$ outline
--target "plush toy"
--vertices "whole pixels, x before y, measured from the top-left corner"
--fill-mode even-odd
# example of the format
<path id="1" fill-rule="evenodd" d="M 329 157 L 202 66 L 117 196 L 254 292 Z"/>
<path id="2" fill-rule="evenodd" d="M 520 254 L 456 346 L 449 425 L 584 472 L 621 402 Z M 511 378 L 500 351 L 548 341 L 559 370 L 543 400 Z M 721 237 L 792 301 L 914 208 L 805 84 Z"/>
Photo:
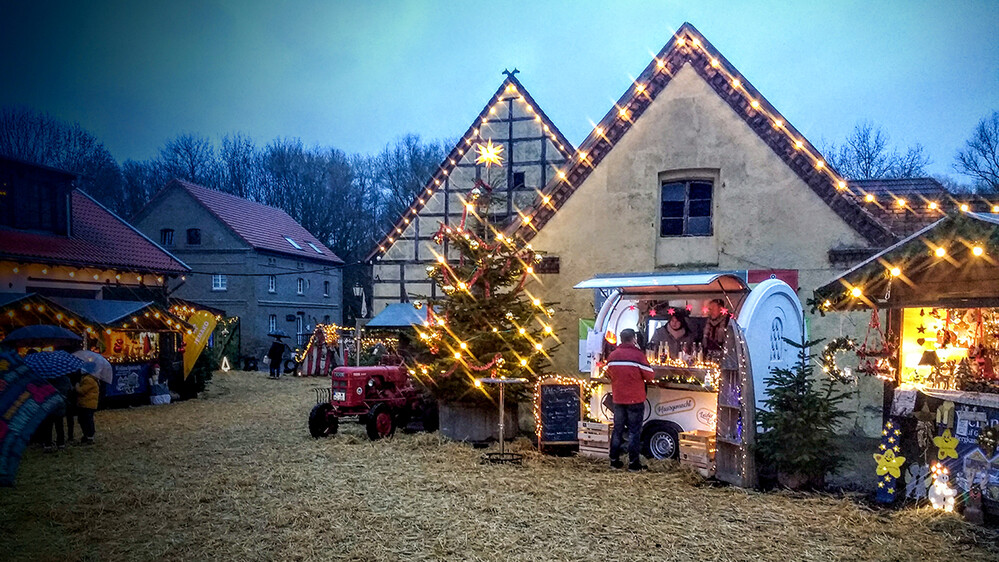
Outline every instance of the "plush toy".
<path id="1" fill-rule="evenodd" d="M 929 500 L 935 509 L 941 509 L 948 512 L 952 512 L 955 506 L 956 490 L 950 486 L 949 480 L 950 478 L 948 469 L 939 463 L 935 463 L 932 470 L 933 480 L 933 484 L 930 488 L 928 495 Z"/>

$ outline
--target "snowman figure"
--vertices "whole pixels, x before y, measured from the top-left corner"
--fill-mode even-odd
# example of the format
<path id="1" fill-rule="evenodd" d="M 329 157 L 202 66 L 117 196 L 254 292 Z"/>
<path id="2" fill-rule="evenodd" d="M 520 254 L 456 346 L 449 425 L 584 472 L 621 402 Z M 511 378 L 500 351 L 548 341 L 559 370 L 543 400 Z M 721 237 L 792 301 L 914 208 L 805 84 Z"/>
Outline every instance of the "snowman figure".
<path id="1" fill-rule="evenodd" d="M 950 484 L 949 470 L 941 464 L 935 463 L 932 470 L 933 483 L 929 491 L 928 496 L 931 503 L 935 509 L 942 509 L 947 512 L 953 512 L 957 492 Z"/>

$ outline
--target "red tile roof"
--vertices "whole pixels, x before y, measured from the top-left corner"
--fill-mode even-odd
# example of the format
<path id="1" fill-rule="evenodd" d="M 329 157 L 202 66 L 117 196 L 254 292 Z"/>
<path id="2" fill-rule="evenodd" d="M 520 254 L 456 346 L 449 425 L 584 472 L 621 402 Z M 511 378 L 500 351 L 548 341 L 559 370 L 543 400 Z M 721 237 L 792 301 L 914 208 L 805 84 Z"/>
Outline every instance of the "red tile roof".
<path id="1" fill-rule="evenodd" d="M 343 264 L 343 260 L 337 256 L 327 247 L 283 210 L 174 178 L 163 191 L 175 186 L 184 189 L 237 235 L 253 248 L 292 256 L 312 261 L 333 264 Z M 288 241 L 286 237 L 294 241 L 298 248 Z"/>
<path id="2" fill-rule="evenodd" d="M 77 188 L 71 193 L 70 236 L 4 229 L 0 231 L 0 257 L 12 260 L 121 269 L 130 271 L 160 273 L 184 273 L 190 270 L 184 263 L 150 240 L 130 225 Z"/>

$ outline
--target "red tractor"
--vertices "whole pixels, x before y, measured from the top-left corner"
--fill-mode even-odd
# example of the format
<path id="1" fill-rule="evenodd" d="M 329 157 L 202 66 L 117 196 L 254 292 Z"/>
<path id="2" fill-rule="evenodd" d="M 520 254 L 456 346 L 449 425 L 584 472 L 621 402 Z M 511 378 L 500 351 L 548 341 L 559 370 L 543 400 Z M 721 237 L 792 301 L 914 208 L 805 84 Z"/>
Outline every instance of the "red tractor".
<path id="1" fill-rule="evenodd" d="M 373 440 L 391 436 L 397 427 L 407 428 L 411 422 L 422 421 L 424 431 L 435 431 L 438 427 L 438 414 L 436 404 L 412 379 L 403 365 L 383 366 L 338 367 L 332 372 L 330 389 L 317 389 L 317 403 L 310 413 L 308 421 L 310 434 L 316 438 L 337 434 L 340 418 L 356 416 L 358 422 L 365 425 L 369 438 Z"/>

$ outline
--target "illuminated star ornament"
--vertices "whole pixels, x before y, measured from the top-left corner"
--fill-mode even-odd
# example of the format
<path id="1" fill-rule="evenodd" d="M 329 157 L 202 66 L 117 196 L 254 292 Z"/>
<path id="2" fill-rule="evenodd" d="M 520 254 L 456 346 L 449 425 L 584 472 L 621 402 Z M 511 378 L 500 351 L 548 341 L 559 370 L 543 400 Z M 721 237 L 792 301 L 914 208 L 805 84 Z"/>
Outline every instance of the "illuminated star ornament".
<path id="1" fill-rule="evenodd" d="M 501 155 L 503 151 L 502 145 L 496 144 L 494 145 L 490 138 L 485 145 L 479 143 L 475 145 L 475 149 L 478 154 L 475 161 L 478 164 L 484 164 L 488 167 L 494 164 L 498 166 L 502 166 L 502 159 Z"/>
<path id="2" fill-rule="evenodd" d="M 907 459 L 900 455 L 901 450 L 899 444 L 901 433 L 896 421 L 890 419 L 885 423 L 882 433 L 882 440 L 879 446 L 880 453 L 875 453 L 873 457 L 877 464 L 876 472 L 878 479 L 878 485 L 876 500 L 880 503 L 890 504 L 896 500 L 897 492 L 896 480 L 901 477 L 901 468 Z"/>
<path id="3" fill-rule="evenodd" d="M 942 435 L 934 438 L 933 439 L 934 444 L 938 447 L 938 459 L 943 460 L 949 457 L 952 458 L 959 458 L 956 449 L 959 443 L 959 439 L 955 437 L 952 437 L 950 429 L 945 429 Z"/>

